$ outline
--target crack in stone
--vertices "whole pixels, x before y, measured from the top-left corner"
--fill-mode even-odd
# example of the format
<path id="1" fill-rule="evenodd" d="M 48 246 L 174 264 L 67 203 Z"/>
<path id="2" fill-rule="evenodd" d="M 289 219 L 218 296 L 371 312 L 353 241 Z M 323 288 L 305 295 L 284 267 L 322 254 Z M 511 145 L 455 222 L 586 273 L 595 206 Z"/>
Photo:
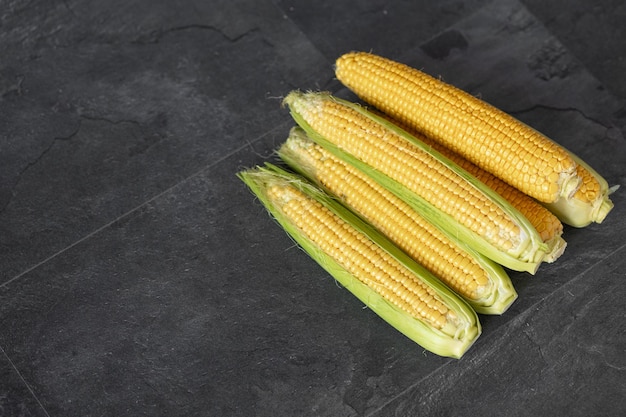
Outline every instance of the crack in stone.
<path id="1" fill-rule="evenodd" d="M 63 0 L 62 2 L 64 6 L 73 17 L 77 17 L 77 16 L 72 7 L 69 5 L 68 0 Z"/>
<path id="2" fill-rule="evenodd" d="M 115 120 L 100 116 L 94 116 L 86 114 L 80 114 L 80 118 L 84 120 L 95 121 L 99 121 L 115 125 L 124 124 L 124 123 L 131 124 L 138 126 L 141 126 L 141 123 L 135 120 L 127 119 L 123 119 Z"/>
<path id="3" fill-rule="evenodd" d="M 188 25 L 176 26 L 170 28 L 152 31 L 147 35 L 140 36 L 130 42 L 133 44 L 155 44 L 160 42 L 162 38 L 169 34 L 189 30 L 209 30 L 217 33 L 227 40 L 234 43 L 251 34 L 260 31 L 260 27 L 254 27 L 236 36 L 232 37 L 228 35 L 218 27 L 212 25 L 196 24 L 190 24 Z"/>
<path id="4" fill-rule="evenodd" d="M 15 190 L 19 185 L 23 177 L 30 169 L 38 164 L 52 149 L 58 142 L 71 140 L 78 134 L 81 129 L 84 120 L 93 121 L 98 121 L 116 125 L 124 123 L 133 124 L 137 126 L 141 126 L 140 122 L 133 120 L 125 120 L 127 119 L 115 120 L 109 119 L 104 117 L 87 115 L 80 115 L 79 118 L 77 127 L 69 135 L 60 137 L 54 137 L 48 146 L 35 158 L 24 166 L 17 175 L 17 177 L 10 189 L 8 198 L 5 204 L 0 209 L 0 214 L 4 213 L 12 201 L 15 194 Z"/>
<path id="5" fill-rule="evenodd" d="M 117 39 L 107 38 L 91 39 L 90 43 L 113 46 L 128 43 L 132 45 L 141 45 L 158 44 L 168 34 L 190 30 L 207 30 L 212 31 L 220 35 L 229 42 L 235 43 L 247 36 L 253 33 L 261 31 L 260 27 L 254 27 L 242 33 L 235 36 L 230 36 L 218 27 L 211 25 L 195 24 L 176 26 L 169 28 L 153 30 L 146 34 L 141 34 L 137 36 L 129 41 L 121 41 Z M 55 48 L 66 49 L 74 47 L 78 44 L 82 43 L 87 40 L 87 35 L 81 38 L 70 42 L 55 44 Z M 79 17 L 69 6 L 65 6 L 73 17 Z"/>
<path id="6" fill-rule="evenodd" d="M 0 355 L 3 356 L 15 373 L 19 379 L 29 392 L 41 409 L 45 416 L 50 417 L 50 415 L 31 386 L 26 380 L 21 372 L 6 351 L 3 346 L 0 346 Z M 4 411 L 1 409 L 0 407 L 0 411 Z"/>
<path id="7" fill-rule="evenodd" d="M 540 343 L 537 343 L 534 339 L 529 333 L 526 329 L 522 329 L 522 332 L 527 339 L 536 349 L 539 353 L 541 359 L 544 363 L 548 364 L 548 362 L 545 357 Z"/>
<path id="8" fill-rule="evenodd" d="M 589 352 L 598 355 L 604 364 L 608 367 L 616 370 L 622 372 L 622 371 L 626 371 L 626 366 L 619 366 L 614 364 L 610 362 L 606 359 L 606 354 L 603 352 L 601 350 L 598 346 L 594 345 L 590 348 L 586 350 Z"/>
<path id="9" fill-rule="evenodd" d="M 0 214 L 4 212 L 7 208 L 11 202 L 14 196 L 15 190 L 21 181 L 24 174 L 34 166 L 38 164 L 50 151 L 58 141 L 66 141 L 70 140 L 77 135 L 80 130 L 82 124 L 82 120 L 78 120 L 78 125 L 74 131 L 67 136 L 61 137 L 54 137 L 48 146 L 34 159 L 26 164 L 26 166 L 18 173 L 17 178 L 11 188 L 9 194 L 9 198 L 0 211 Z"/>
<path id="10" fill-rule="evenodd" d="M 22 84 L 26 76 L 22 75 L 18 75 L 16 76 L 15 77 L 15 82 L 7 85 L 0 92 L 0 98 L 4 98 L 7 94 L 15 93 L 19 96 L 23 95 L 22 94 Z"/>
<path id="11" fill-rule="evenodd" d="M 387 15 L 388 13 L 388 9 L 387 5 L 382 5 L 384 6 L 378 6 L 374 7 L 371 9 L 367 9 L 360 12 L 361 17 L 362 16 L 371 15 L 371 14 L 378 15 L 382 14 L 383 15 Z"/>

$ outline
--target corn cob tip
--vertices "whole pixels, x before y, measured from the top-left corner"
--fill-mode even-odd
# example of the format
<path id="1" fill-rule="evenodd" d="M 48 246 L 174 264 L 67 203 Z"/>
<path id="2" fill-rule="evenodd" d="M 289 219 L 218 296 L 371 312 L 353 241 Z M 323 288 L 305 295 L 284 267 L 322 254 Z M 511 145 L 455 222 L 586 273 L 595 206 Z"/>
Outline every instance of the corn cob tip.
<path id="1" fill-rule="evenodd" d="M 298 149 L 303 148 L 308 148 L 314 146 L 314 142 L 310 140 L 303 129 L 300 126 L 296 125 L 290 129 L 288 136 L 288 140 L 285 141 L 281 147 L 289 147 Z"/>
<path id="2" fill-rule="evenodd" d="M 294 110 L 298 113 L 302 113 L 318 107 L 318 104 L 326 98 L 331 97 L 330 93 L 322 91 L 318 92 L 309 91 L 305 92 L 298 90 L 293 90 L 284 98 L 282 104 L 285 105 Z"/>
<path id="3" fill-rule="evenodd" d="M 315 145 L 315 143 L 311 141 L 300 126 L 295 126 L 290 129 L 288 138 L 279 148 L 277 152 L 278 156 L 285 162 L 295 171 L 299 173 L 314 173 L 317 171 L 316 162 L 309 152 Z M 291 160 L 296 158 L 297 162 Z"/>
<path id="4" fill-rule="evenodd" d="M 334 67 L 336 73 L 339 79 L 341 77 L 338 72 L 340 72 L 344 66 L 348 64 L 350 60 L 351 61 L 357 60 L 359 56 L 367 56 L 376 57 L 376 55 L 367 52 L 359 51 L 350 51 L 340 56 L 335 60 Z"/>
<path id="5" fill-rule="evenodd" d="M 282 102 L 283 106 L 291 106 L 296 98 L 303 96 L 306 93 L 304 93 L 300 90 L 291 90 L 285 97 Z"/>

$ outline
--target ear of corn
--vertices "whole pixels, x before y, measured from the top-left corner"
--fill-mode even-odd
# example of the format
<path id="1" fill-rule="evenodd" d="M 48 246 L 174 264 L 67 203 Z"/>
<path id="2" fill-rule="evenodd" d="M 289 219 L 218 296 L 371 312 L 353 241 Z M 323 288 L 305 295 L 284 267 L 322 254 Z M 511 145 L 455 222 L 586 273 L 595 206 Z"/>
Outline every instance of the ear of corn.
<path id="1" fill-rule="evenodd" d="M 361 52 L 353 52 L 341 56 L 336 62 L 336 75 L 339 80 L 364 100 L 396 119 L 441 143 L 487 171 L 492 173 L 525 193 L 544 203 L 552 203 L 561 198 L 570 199 L 578 188 L 581 180 L 576 174 L 576 163 L 564 149 L 543 135 L 509 115 L 465 92 L 413 68 L 373 54 Z"/>
<path id="2" fill-rule="evenodd" d="M 481 327 L 475 312 L 461 299 L 425 269 L 417 264 L 385 238 L 351 212 L 310 184 L 268 163 L 267 167 L 244 171 L 238 174 L 273 216 L 301 247 L 339 282 L 377 314 L 401 332 L 428 350 L 439 355 L 460 358 L 480 335 Z"/>
<path id="3" fill-rule="evenodd" d="M 537 231 L 548 248 L 544 260 L 546 262 L 553 262 L 562 255 L 567 245 L 562 236 L 563 232 L 563 226 L 559 218 L 548 209 L 534 199 L 490 173 L 484 170 L 443 145 L 395 120 L 384 114 L 379 115 L 396 124 L 461 167 L 503 197 L 525 217 L 526 217 Z"/>
<path id="4" fill-rule="evenodd" d="M 604 220 L 613 207 L 613 203 L 610 199 L 609 195 L 619 187 L 617 186 L 610 188 L 606 180 L 595 170 L 575 154 L 571 153 L 571 157 L 576 161 L 578 176 L 582 178 L 582 185 L 571 199 L 561 198 L 555 202 L 544 204 L 547 208 L 560 218 L 562 222 L 574 227 L 584 227 L 593 222 L 600 223 Z"/>
<path id="5" fill-rule="evenodd" d="M 438 278 L 466 300 L 479 314 L 502 314 L 518 296 L 510 279 L 502 267 L 447 235 L 428 222 L 407 204 L 359 170 L 341 160 L 319 145 L 311 141 L 301 128 L 293 127 L 287 140 L 278 151 L 279 156 L 291 167 L 333 195 L 347 207 L 377 229 L 413 259 L 424 266 Z"/>
<path id="6" fill-rule="evenodd" d="M 333 97 L 326 93 L 302 93 L 295 90 L 284 99 L 294 119 L 307 133 L 311 138 L 341 159 L 355 166 L 405 201 L 429 221 L 496 262 L 513 270 L 526 271 L 534 274 L 545 256 L 547 248 L 536 230 L 528 220 L 499 195 L 454 163 L 393 124 L 375 115 L 358 105 Z"/>

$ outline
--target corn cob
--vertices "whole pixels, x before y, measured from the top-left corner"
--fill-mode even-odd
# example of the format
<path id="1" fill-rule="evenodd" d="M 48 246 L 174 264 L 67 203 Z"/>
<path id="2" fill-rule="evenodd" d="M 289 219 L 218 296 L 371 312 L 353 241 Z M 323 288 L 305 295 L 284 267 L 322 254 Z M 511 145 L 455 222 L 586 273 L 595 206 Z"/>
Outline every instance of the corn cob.
<path id="1" fill-rule="evenodd" d="M 413 259 L 425 267 L 469 303 L 480 314 L 503 314 L 517 297 L 510 279 L 502 267 L 451 238 L 428 222 L 408 205 L 359 170 L 336 157 L 319 145 L 311 141 L 301 128 L 293 127 L 287 140 L 278 151 L 278 155 L 291 167 L 333 195 L 347 207 L 371 224 Z"/>
<path id="2" fill-rule="evenodd" d="M 375 115 L 358 105 L 334 97 L 326 93 L 302 93 L 294 90 L 283 100 L 289 107 L 293 117 L 312 139 L 345 161 L 356 166 L 385 187 L 400 197 L 435 225 L 465 242 L 476 251 L 513 270 L 526 271 L 534 274 L 545 256 L 547 248 L 536 230 L 529 221 L 500 196 L 454 163 L 393 124 Z"/>
<path id="3" fill-rule="evenodd" d="M 614 186 L 610 188 L 606 180 L 596 171 L 572 152 L 571 156 L 577 162 L 577 171 L 578 175 L 582 180 L 582 184 L 571 199 L 561 198 L 555 202 L 551 203 L 546 203 L 545 206 L 557 216 L 564 223 L 574 227 L 584 227 L 593 222 L 601 224 L 613 207 L 613 203 L 610 199 L 610 194 L 616 190 L 619 186 Z"/>
<path id="4" fill-rule="evenodd" d="M 343 55 L 336 62 L 336 75 L 339 80 L 364 100 L 403 123 L 443 144 L 485 170 L 492 173 L 518 189 L 544 203 L 552 203 L 561 198 L 570 199 L 580 185 L 581 180 L 576 173 L 576 164 L 567 151 L 543 135 L 504 112 L 469 94 L 411 67 L 369 53 L 356 52 Z"/>
<path id="5" fill-rule="evenodd" d="M 377 314 L 401 332 L 428 350 L 439 355 L 460 358 L 480 335 L 481 327 L 475 312 L 460 298 L 434 277 L 359 218 L 310 184 L 268 163 L 267 167 L 239 172 L 239 176 L 259 198 L 268 210 L 300 246 L 338 281 Z"/>
<path id="6" fill-rule="evenodd" d="M 503 197 L 525 217 L 526 217 L 537 231 L 548 248 L 544 262 L 553 262 L 562 255 L 566 247 L 566 241 L 562 238 L 563 226 L 559 218 L 549 210 L 534 199 L 476 165 L 432 139 L 408 127 L 384 114 L 379 114 L 384 118 L 397 125 L 449 159 L 474 176 Z"/>

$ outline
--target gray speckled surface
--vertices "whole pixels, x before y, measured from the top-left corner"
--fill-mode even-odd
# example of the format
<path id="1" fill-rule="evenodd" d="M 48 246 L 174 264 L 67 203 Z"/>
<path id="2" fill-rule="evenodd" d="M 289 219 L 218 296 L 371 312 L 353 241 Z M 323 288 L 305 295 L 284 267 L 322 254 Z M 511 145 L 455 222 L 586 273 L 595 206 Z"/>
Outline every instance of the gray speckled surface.
<path id="1" fill-rule="evenodd" d="M 34 1 L 27 3 L 7 1 L 0 12 L 0 240 L 0 416 L 314 416 L 402 416 L 495 415 L 618 416 L 626 413 L 626 314 L 623 305 L 626 250 L 625 200 L 623 189 L 614 194 L 615 209 L 604 223 L 583 229 L 565 228 L 568 250 L 555 264 L 542 266 L 536 276 L 510 272 L 520 297 L 502 317 L 482 317 L 483 335 L 462 360 L 444 359 L 426 352 L 380 320 L 330 278 L 286 236 L 234 174 L 241 169 L 275 159 L 272 152 L 285 138 L 292 121 L 279 100 L 292 89 L 325 89 L 351 97 L 334 79 L 332 63 L 339 54 L 355 49 L 370 50 L 424 69 L 497 105 L 571 149 L 595 166 L 611 184 L 626 184 L 626 53 L 625 8 L 621 1 L 552 1 L 334 2 L 256 1 L 112 2 Z"/>

